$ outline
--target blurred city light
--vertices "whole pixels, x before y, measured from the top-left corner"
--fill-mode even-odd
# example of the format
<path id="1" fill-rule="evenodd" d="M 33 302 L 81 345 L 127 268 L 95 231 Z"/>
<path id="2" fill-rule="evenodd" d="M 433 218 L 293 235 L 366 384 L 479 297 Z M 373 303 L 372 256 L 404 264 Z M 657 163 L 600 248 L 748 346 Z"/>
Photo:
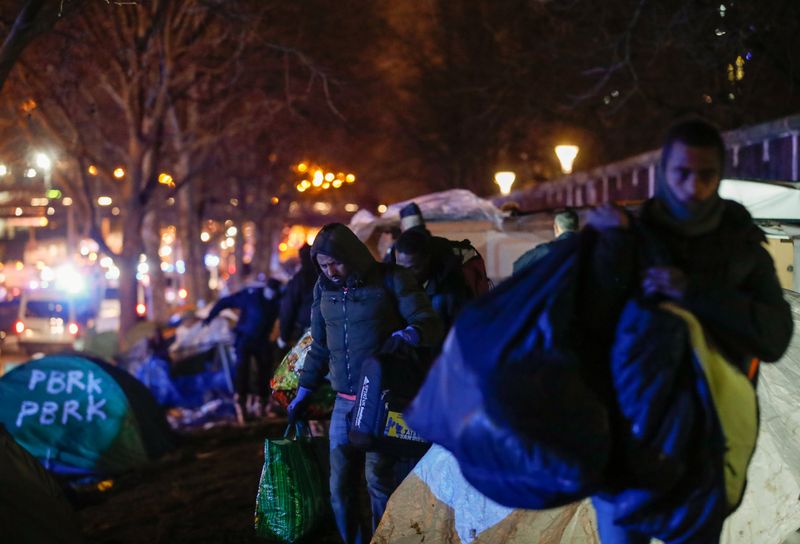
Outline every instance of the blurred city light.
<path id="1" fill-rule="evenodd" d="M 346 203 L 344 207 L 346 212 L 352 213 L 357 212 L 359 208 L 358 204 L 352 203 Z"/>
<path id="2" fill-rule="evenodd" d="M 66 264 L 57 268 L 55 272 L 55 284 L 56 288 L 75 294 L 83 291 L 85 287 L 85 281 L 83 276 L 71 265 Z"/>
<path id="3" fill-rule="evenodd" d="M 62 199 L 62 205 L 65 206 L 71 206 L 73 202 L 73 201 L 71 197 L 66 197 Z"/>
<path id="4" fill-rule="evenodd" d="M 388 208 L 385 204 L 381 204 L 377 207 L 377 211 L 382 214 L 386 212 L 388 209 Z"/>
<path id="5" fill-rule="evenodd" d="M 9 171 L 8 170 L 7 166 L 4 164 L 0 163 L 0 176 L 4 176 L 8 174 Z"/>
<path id="6" fill-rule="evenodd" d="M 207 242 L 209 241 L 211 236 L 210 235 L 208 232 L 203 231 L 200 235 L 200 238 L 202 242 Z"/>
<path id="7" fill-rule="evenodd" d="M 25 177 L 29 178 L 33 178 L 37 176 L 38 173 L 37 173 L 36 169 L 32 168 L 28 168 L 25 172 Z"/>
<path id="8" fill-rule="evenodd" d="M 572 172 L 574 161 L 579 151 L 579 147 L 575 145 L 559 145 L 555 147 L 555 153 L 561 165 L 562 173 L 567 174 Z"/>
<path id="9" fill-rule="evenodd" d="M 500 188 L 501 194 L 507 195 L 511 192 L 511 188 L 516 178 L 516 173 L 509 171 L 500 171 L 496 172 L 494 176 L 495 182 Z"/>
<path id="10" fill-rule="evenodd" d="M 52 164 L 52 160 L 46 154 L 42 152 L 35 153 L 35 165 L 45 171 L 51 170 Z"/>
<path id="11" fill-rule="evenodd" d="M 220 262 L 219 256 L 212 254 L 206 254 L 204 258 L 204 262 L 205 266 L 209 268 L 213 268 L 219 266 Z"/>
<path id="12" fill-rule="evenodd" d="M 95 176 L 98 174 L 98 170 L 96 166 L 94 165 L 90 165 L 89 167 L 88 165 L 87 172 L 91 175 Z"/>
<path id="13" fill-rule="evenodd" d="M 113 203 L 111 197 L 107 196 L 99 196 L 97 200 L 97 204 L 100 206 L 109 206 Z"/>
<path id="14" fill-rule="evenodd" d="M 113 176 L 118 179 L 120 179 L 124 177 L 125 176 L 125 172 L 123 168 L 119 167 L 116 167 L 113 172 Z"/>
<path id="15" fill-rule="evenodd" d="M 231 237 L 236 236 L 236 235 L 238 231 L 236 227 L 234 226 L 230 226 L 226 231 L 226 236 Z"/>

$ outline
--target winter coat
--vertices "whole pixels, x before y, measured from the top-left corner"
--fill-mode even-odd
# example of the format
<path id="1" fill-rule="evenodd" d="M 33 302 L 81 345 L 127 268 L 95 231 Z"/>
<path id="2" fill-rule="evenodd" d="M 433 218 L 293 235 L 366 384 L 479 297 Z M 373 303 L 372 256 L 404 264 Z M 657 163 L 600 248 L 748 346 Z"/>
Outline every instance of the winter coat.
<path id="1" fill-rule="evenodd" d="M 211 321 L 224 309 L 239 309 L 239 318 L 235 327 L 234 332 L 238 337 L 250 340 L 262 340 L 267 341 L 278 314 L 280 303 L 276 300 L 269 300 L 264 297 L 264 284 L 253 284 L 229 296 L 223 298 L 215 303 L 206 320 Z"/>
<path id="2" fill-rule="evenodd" d="M 513 274 L 517 274 L 522 270 L 534 263 L 540 260 L 551 251 L 553 244 L 556 244 L 563 240 L 573 236 L 577 233 L 573 231 L 565 231 L 553 240 L 552 241 L 540 244 L 524 253 L 513 263 Z"/>
<path id="3" fill-rule="evenodd" d="M 747 371 L 748 362 L 754 357 L 767 362 L 778 361 L 788 346 L 793 332 L 793 322 L 789 305 L 784 299 L 771 257 L 763 245 L 765 237 L 744 207 L 732 201 L 724 201 L 725 207 L 719 227 L 707 234 L 691 238 L 678 235 L 661 227 L 652 220 L 651 209 L 652 203 L 648 202 L 642 210 L 641 221 L 651 236 L 658 243 L 645 244 L 641 257 L 642 266 L 671 265 L 680 269 L 688 276 L 688 286 L 682 305 L 697 317 L 727 357 Z"/>
<path id="4" fill-rule="evenodd" d="M 280 323 L 280 337 L 288 343 L 296 341 L 310 325 L 311 313 L 311 308 L 313 301 L 314 289 L 318 276 L 318 270 L 311 261 L 310 248 L 306 246 L 300 250 L 301 268 L 288 283 L 285 292 L 282 297 L 279 317 Z"/>
<path id="5" fill-rule="evenodd" d="M 441 320 L 445 331 L 450 329 L 463 306 L 473 298 L 471 291 L 467 285 L 462 269 L 461 258 L 452 252 L 450 241 L 441 238 L 437 240 L 443 240 L 444 244 L 436 244 L 437 238 L 433 238 L 431 245 L 431 276 L 425 284 L 423 289 L 430 299 L 433 308 Z"/>
<path id="6" fill-rule="evenodd" d="M 441 323 L 424 292 L 420 288 L 411 272 L 396 266 L 379 264 L 373 258 L 366 246 L 345 226 L 337 224 L 328 226 L 319 233 L 312 248 L 312 259 L 316 263 L 319 252 L 332 257 L 348 267 L 348 276 L 344 285 L 337 285 L 321 273 L 315 287 L 311 315 L 311 330 L 313 342 L 300 375 L 299 385 L 315 390 L 329 371 L 332 388 L 338 393 L 355 394 L 361 372 L 361 364 L 367 357 L 377 354 L 392 333 L 409 325 L 414 326 L 420 334 L 422 347 L 436 347 L 440 341 L 442 333 Z"/>

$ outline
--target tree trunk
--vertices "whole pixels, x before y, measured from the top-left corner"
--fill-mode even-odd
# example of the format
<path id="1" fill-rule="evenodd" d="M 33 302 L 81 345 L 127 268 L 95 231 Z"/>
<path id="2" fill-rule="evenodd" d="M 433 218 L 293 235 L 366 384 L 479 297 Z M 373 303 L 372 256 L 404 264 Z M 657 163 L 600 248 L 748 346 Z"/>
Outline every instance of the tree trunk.
<path id="1" fill-rule="evenodd" d="M 261 214 L 255 223 L 256 231 L 256 240 L 254 252 L 254 262 L 257 266 L 258 270 L 263 271 L 269 276 L 272 274 L 271 266 L 275 225 L 275 219 L 269 214 Z"/>
<path id="2" fill-rule="evenodd" d="M 120 271 L 119 284 L 120 312 L 120 327 L 119 336 L 121 349 L 125 350 L 130 348 L 131 346 L 126 345 L 125 340 L 127 333 L 134 327 L 138 320 L 136 311 L 137 299 L 137 283 L 136 276 L 138 260 L 138 251 L 128 251 L 126 247 L 124 253 L 117 257 L 116 260 Z"/>
<path id="3" fill-rule="evenodd" d="M 160 222 L 156 211 L 151 211 L 146 213 L 142 229 L 142 237 L 149 267 L 150 285 L 150 314 L 156 323 L 164 323 L 169 319 L 170 307 L 165 296 L 167 288 L 167 280 L 160 266 L 161 260 L 158 252 L 161 240 L 160 229 Z"/>

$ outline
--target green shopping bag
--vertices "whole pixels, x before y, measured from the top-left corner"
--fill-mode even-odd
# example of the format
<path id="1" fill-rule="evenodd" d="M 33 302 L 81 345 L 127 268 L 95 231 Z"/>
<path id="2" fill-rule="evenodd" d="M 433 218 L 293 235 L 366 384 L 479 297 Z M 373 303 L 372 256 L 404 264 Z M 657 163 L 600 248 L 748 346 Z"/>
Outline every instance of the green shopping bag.
<path id="1" fill-rule="evenodd" d="M 291 424 L 281 439 L 266 439 L 265 444 L 265 459 L 256 500 L 255 527 L 257 536 L 291 544 L 306 536 L 315 529 L 325 516 L 328 508 L 328 492 L 327 439 L 312 438 L 307 423 L 297 423 L 295 427 L 295 437 L 290 437 Z"/>

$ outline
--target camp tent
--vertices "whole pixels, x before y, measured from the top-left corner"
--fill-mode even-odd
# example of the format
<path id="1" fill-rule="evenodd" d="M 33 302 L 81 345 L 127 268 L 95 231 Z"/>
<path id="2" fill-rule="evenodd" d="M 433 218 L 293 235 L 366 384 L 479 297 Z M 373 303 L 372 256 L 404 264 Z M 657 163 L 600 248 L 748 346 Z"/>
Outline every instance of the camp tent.
<path id="1" fill-rule="evenodd" d="M 163 413 L 144 386 L 127 373 L 103 362 L 75 355 L 53 355 L 23 364 L 0 378 L 0 421 L 17 441 L 47 468 L 56 472 L 71 474 L 111 474 L 130 469 L 162 454 L 172 446 L 172 438 Z"/>
<path id="2" fill-rule="evenodd" d="M 66 544 L 83 542 L 75 514 L 58 484 L 36 459 L 14 441 L 1 424 L 0 426 L 0 534 L 4 542 L 23 544 L 37 544 L 41 543 Z"/>
<path id="3" fill-rule="evenodd" d="M 485 497 L 465 481 L 453 455 L 439 446 L 433 446 L 393 494 L 372 543 L 433 544 L 457 543 L 486 544 L 495 542 L 553 544 L 593 544 L 598 542 L 594 512 L 588 500 L 558 508 L 540 511 L 516 510 L 502 506 Z M 721 540 L 723 544 L 749 543 L 781 544 L 788 535 L 800 527 L 800 459 L 796 439 L 800 431 L 800 412 L 796 409 L 800 394 L 800 294 L 785 290 L 785 298 L 790 302 L 795 323 L 795 333 L 788 351 L 777 364 L 762 365 L 759 378 L 760 429 L 756 449 L 748 471 L 748 482 L 741 507 L 725 521 Z"/>

